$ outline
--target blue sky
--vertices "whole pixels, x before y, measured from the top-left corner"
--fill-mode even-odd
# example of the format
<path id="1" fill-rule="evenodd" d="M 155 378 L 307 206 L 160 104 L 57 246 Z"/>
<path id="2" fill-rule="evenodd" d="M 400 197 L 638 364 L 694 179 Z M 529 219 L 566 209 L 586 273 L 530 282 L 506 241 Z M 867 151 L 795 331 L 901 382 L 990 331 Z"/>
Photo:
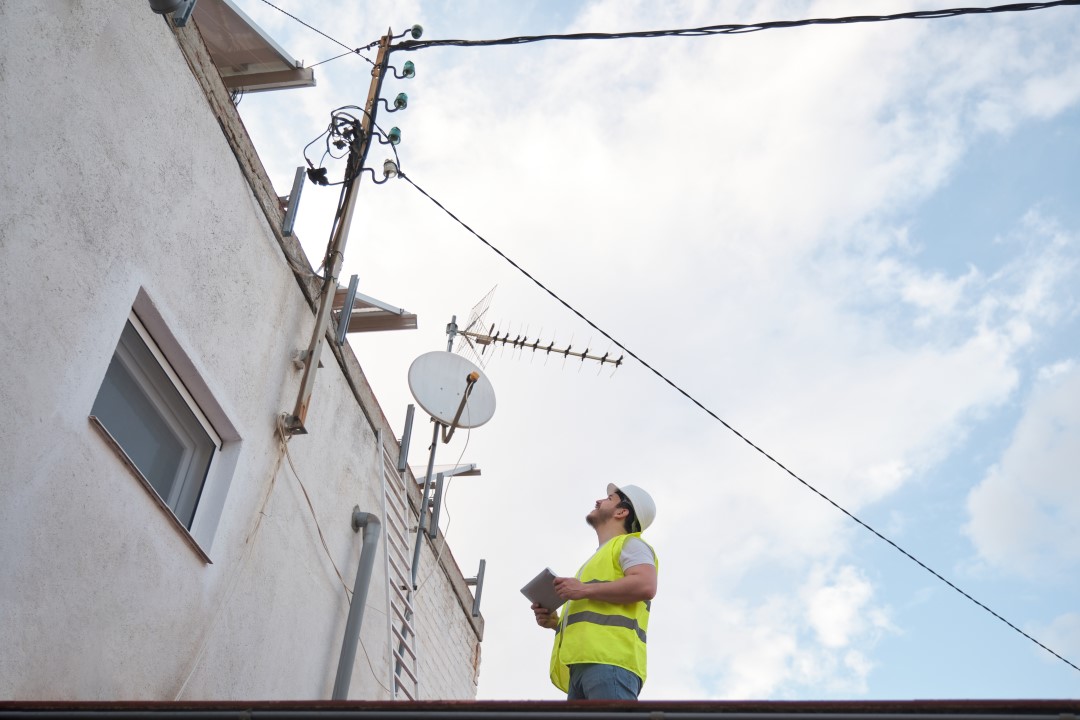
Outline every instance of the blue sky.
<path id="1" fill-rule="evenodd" d="M 1080 548 L 1073 535 L 1080 517 L 1080 293 L 1080 46 L 1080 10 L 1058 10 L 946 20 L 780 30 L 733 37 L 542 44 L 492 49 L 443 48 L 394 55 L 390 63 L 416 62 L 415 80 L 386 82 L 383 97 L 409 92 L 409 109 L 379 121 L 402 128 L 401 163 L 409 177 L 565 299 L 810 483 L 1025 631 L 1080 665 Z M 662 557 L 644 698 L 914 698 L 1077 697 L 1080 674 L 987 614 L 808 491 L 633 361 L 615 372 L 503 351 L 486 365 L 499 402 L 493 421 L 439 449 L 441 461 L 476 462 L 485 475 L 453 481 L 443 522 L 453 554 L 467 575 L 488 559 L 480 698 L 554 698 L 545 675 L 550 635 L 536 627 L 518 589 L 543 566 L 572 574 L 595 542 L 582 517 L 609 481 L 638 483 L 653 492 L 660 511 L 649 536 Z M 363 187 L 344 267 L 366 293 L 419 314 L 417 332 L 349 337 L 392 423 L 403 426 L 411 359 L 445 344 L 444 325 L 498 285 L 489 317 L 500 329 L 606 351 L 613 347 L 488 250 L 403 181 Z M 386 30 L 422 23 L 427 37 L 475 39 L 558 32 L 644 30 L 864 13 L 860 2 L 372 2 L 359 5 L 281 0 L 278 5 L 350 45 L 366 45 Z M 334 107 L 363 103 L 370 65 L 347 56 L 316 68 L 317 88 L 246 96 L 239 109 L 280 194 L 286 195 L 303 146 L 324 128 Z M 293 55 L 312 64 L 342 50 L 258 0 L 237 3 Z M 296 228 L 310 258 L 321 258 L 337 192 L 307 187 Z M 948 5 L 890 1 L 873 3 L 882 14 Z M 411 464 L 422 469 L 424 440 L 416 441 Z"/>

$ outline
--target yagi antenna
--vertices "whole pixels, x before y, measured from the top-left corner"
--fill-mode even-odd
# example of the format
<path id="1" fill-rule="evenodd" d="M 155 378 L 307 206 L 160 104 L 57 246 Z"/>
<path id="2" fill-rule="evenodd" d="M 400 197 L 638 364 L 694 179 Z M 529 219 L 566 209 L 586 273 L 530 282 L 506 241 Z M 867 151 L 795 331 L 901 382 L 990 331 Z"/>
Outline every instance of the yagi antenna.
<path id="1" fill-rule="evenodd" d="M 459 353 L 470 355 L 482 369 L 490 356 L 484 357 L 488 347 L 494 345 L 564 358 L 573 357 L 582 361 L 589 360 L 599 362 L 601 366 L 609 364 L 617 368 L 623 363 L 624 355 L 620 355 L 616 358 L 609 352 L 601 355 L 590 352 L 591 348 L 586 347 L 582 350 L 574 350 L 572 343 L 564 347 L 556 347 L 555 342 L 542 340 L 538 337 L 529 339 L 527 329 L 525 334 L 518 333 L 512 336 L 509 331 L 501 334 L 495 330 L 494 324 L 485 329 L 484 319 L 489 309 L 496 286 L 491 289 L 474 307 L 468 321 L 463 327 L 457 326 L 455 317 L 447 327 L 450 344 L 456 336 L 460 338 L 457 349 Z"/>
<path id="2" fill-rule="evenodd" d="M 616 358 L 610 352 L 600 355 L 592 353 L 588 346 L 583 350 L 574 350 L 572 344 L 565 347 L 556 347 L 555 341 L 545 342 L 538 338 L 530 340 L 526 335 L 517 334 L 512 337 L 509 331 L 502 334 L 497 333 L 493 324 L 487 332 L 479 332 L 463 330 L 457 330 L 456 334 L 467 340 L 471 346 L 479 346 L 481 356 L 489 345 L 496 345 L 566 358 L 571 357 L 577 358 L 583 361 L 587 360 L 598 361 L 601 365 L 610 364 L 617 368 L 623 363 L 624 355 L 620 355 Z"/>

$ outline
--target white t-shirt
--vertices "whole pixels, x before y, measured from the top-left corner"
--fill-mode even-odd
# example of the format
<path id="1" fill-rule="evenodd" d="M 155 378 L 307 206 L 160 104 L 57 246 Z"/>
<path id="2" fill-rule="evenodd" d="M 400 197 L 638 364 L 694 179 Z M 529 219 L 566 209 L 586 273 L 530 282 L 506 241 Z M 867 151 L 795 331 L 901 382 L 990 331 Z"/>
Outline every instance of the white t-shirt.
<path id="1" fill-rule="evenodd" d="M 620 555 L 619 562 L 624 573 L 630 568 L 639 565 L 646 564 L 655 566 L 655 559 L 652 551 L 648 545 L 638 537 L 630 537 L 624 543 Z"/>

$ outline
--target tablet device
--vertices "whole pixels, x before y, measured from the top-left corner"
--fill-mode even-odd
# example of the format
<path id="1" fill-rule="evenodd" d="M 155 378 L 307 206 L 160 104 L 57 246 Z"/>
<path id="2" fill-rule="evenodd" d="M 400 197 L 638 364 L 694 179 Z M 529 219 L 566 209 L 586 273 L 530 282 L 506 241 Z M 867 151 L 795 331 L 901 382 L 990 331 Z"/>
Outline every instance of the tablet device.
<path id="1" fill-rule="evenodd" d="M 555 590 L 553 583 L 556 576 L 550 568 L 546 568 L 520 590 L 531 602 L 539 604 L 550 611 L 554 611 L 566 602 L 559 597 Z"/>

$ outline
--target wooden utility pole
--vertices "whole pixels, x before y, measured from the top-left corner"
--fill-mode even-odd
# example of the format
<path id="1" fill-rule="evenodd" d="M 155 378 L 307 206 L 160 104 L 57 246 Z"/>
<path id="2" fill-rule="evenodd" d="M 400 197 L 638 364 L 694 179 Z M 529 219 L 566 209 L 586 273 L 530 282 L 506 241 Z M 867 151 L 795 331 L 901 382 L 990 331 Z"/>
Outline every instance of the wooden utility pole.
<path id="1" fill-rule="evenodd" d="M 293 413 L 285 418 L 285 427 L 289 434 L 306 434 L 305 421 L 309 407 L 320 356 L 332 313 L 332 306 L 338 285 L 337 280 L 342 267 L 344 250 L 346 245 L 355 205 L 361 170 L 364 166 L 370 145 L 380 90 L 387 70 L 392 31 L 388 30 L 386 34 L 380 41 L 364 112 L 361 122 L 362 131 L 351 149 L 346 170 L 346 192 L 325 262 L 325 276 L 314 330 L 304 359 L 304 369 L 300 389 Z M 350 308 L 342 308 L 342 321 L 346 322 Z"/>

